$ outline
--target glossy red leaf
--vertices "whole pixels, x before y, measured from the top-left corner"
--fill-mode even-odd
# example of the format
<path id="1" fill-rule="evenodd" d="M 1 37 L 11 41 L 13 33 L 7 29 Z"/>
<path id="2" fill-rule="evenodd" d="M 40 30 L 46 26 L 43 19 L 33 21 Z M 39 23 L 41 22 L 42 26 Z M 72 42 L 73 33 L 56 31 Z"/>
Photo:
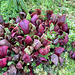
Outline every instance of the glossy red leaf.
<path id="1" fill-rule="evenodd" d="M 20 21 L 19 25 L 21 28 L 24 34 L 28 34 L 29 32 L 29 24 L 30 22 L 28 20 L 24 19 L 21 21 Z"/>
<path id="2" fill-rule="evenodd" d="M 42 45 L 40 41 L 36 39 L 34 39 L 34 41 L 32 45 L 34 48 L 34 49 L 38 50 Z"/>
<path id="3" fill-rule="evenodd" d="M 44 47 L 48 45 L 50 45 L 51 42 L 48 40 L 44 39 L 42 43 Z"/>
<path id="4" fill-rule="evenodd" d="M 50 19 L 52 14 L 53 14 L 53 11 L 51 10 L 46 10 L 47 18 Z"/>
<path id="5" fill-rule="evenodd" d="M 6 46 L 10 47 L 10 43 L 5 39 L 1 40 L 0 41 L 0 46 Z"/>
<path id="6" fill-rule="evenodd" d="M 29 63 L 30 61 L 31 60 L 29 55 L 28 54 L 24 54 L 23 59 L 25 63 Z"/>
<path id="7" fill-rule="evenodd" d="M 74 60 L 75 58 L 75 51 L 74 51 L 72 56 L 73 58 Z"/>
<path id="8" fill-rule="evenodd" d="M 4 35 L 4 28 L 1 24 L 0 26 L 0 37 L 3 37 Z"/>
<path id="9" fill-rule="evenodd" d="M 19 54 L 15 55 L 14 55 L 12 59 L 13 60 L 18 60 L 19 58 Z"/>
<path id="10" fill-rule="evenodd" d="M 58 25 L 56 24 L 54 28 L 54 31 L 58 31 L 60 29 Z"/>
<path id="11" fill-rule="evenodd" d="M 64 38 L 65 39 L 59 39 L 59 41 L 58 41 L 60 45 L 64 45 L 68 43 L 69 40 L 68 35 L 67 33 Z"/>
<path id="12" fill-rule="evenodd" d="M 4 75 L 8 75 L 8 72 L 7 71 L 2 74 Z"/>
<path id="13" fill-rule="evenodd" d="M 0 67 L 2 68 L 6 66 L 6 61 L 7 59 L 6 58 L 2 58 L 1 60 L 0 58 Z"/>
<path id="14" fill-rule="evenodd" d="M 42 63 L 41 59 L 38 58 L 36 62 L 36 66 L 40 65 Z"/>
<path id="15" fill-rule="evenodd" d="M 38 51 L 36 53 L 35 51 L 32 55 L 32 58 L 37 58 L 37 57 L 39 53 Z"/>
<path id="16" fill-rule="evenodd" d="M 39 26 L 38 33 L 39 31 L 42 35 L 44 32 L 44 28 L 41 23 Z"/>
<path id="17" fill-rule="evenodd" d="M 58 16 L 58 25 L 60 26 L 65 23 L 65 21 L 66 15 L 61 15 L 63 16 Z"/>
<path id="18" fill-rule="evenodd" d="M 46 14 L 48 14 L 52 15 L 53 13 L 53 11 L 51 10 L 46 10 Z"/>
<path id="19" fill-rule="evenodd" d="M 70 58 L 75 59 L 75 50 L 74 52 L 72 51 L 71 50 L 69 56 L 70 54 Z"/>
<path id="20" fill-rule="evenodd" d="M 17 23 L 21 21 L 21 20 L 17 15 L 16 22 Z"/>
<path id="21" fill-rule="evenodd" d="M 60 57 L 59 58 L 60 65 L 62 65 L 64 61 L 64 58 Z"/>
<path id="22" fill-rule="evenodd" d="M 31 19 L 36 13 L 36 12 L 32 12 L 31 15 Z"/>
<path id="23" fill-rule="evenodd" d="M 45 27 L 49 27 L 50 20 L 46 20 L 45 23 Z"/>
<path id="24" fill-rule="evenodd" d="M 37 14 L 33 15 L 33 16 L 31 20 L 31 22 L 35 25 L 36 25 L 36 21 L 38 18 Z"/>
<path id="25" fill-rule="evenodd" d="M 39 15 L 41 14 L 41 10 L 39 9 L 35 9 L 36 14 Z"/>
<path id="26" fill-rule="evenodd" d="M 22 69 L 23 68 L 21 63 L 19 61 L 16 66 L 17 69 Z"/>
<path id="27" fill-rule="evenodd" d="M 72 43 L 72 47 L 75 48 L 75 41 L 73 42 Z"/>
<path id="28" fill-rule="evenodd" d="M 43 57 L 38 58 L 42 61 L 47 61 L 47 59 Z"/>
<path id="29" fill-rule="evenodd" d="M 32 39 L 28 34 L 25 40 L 26 44 L 27 44 L 31 43 Z"/>
<path id="30" fill-rule="evenodd" d="M 36 25 L 38 26 L 43 22 L 39 19 L 36 20 Z"/>
<path id="31" fill-rule="evenodd" d="M 17 55 L 21 49 L 18 47 L 13 47 L 12 49 Z"/>
<path id="32" fill-rule="evenodd" d="M 8 46 L 0 46 L 0 58 L 5 57 L 7 54 Z"/>
<path id="33" fill-rule="evenodd" d="M 36 62 L 36 66 L 40 65 L 42 62 L 45 64 L 47 63 L 47 59 L 43 57 L 38 57 L 37 61 Z"/>
<path id="34" fill-rule="evenodd" d="M 16 75 L 17 74 L 17 70 L 15 66 L 13 64 L 9 66 L 8 75 Z"/>
<path id="35" fill-rule="evenodd" d="M 55 47 L 54 53 L 59 56 L 60 56 L 65 49 L 62 47 Z"/>
<path id="36" fill-rule="evenodd" d="M 10 57 L 6 57 L 7 61 L 11 61 L 12 57 L 13 56 L 8 56 Z"/>
<path id="37" fill-rule="evenodd" d="M 46 46 L 45 48 L 41 48 L 39 49 L 39 53 L 42 55 L 47 55 L 48 54 L 50 49 L 50 45 Z"/>
<path id="38" fill-rule="evenodd" d="M 62 30 L 66 32 L 68 30 L 68 26 L 66 22 L 65 24 L 62 25 Z"/>
<path id="39" fill-rule="evenodd" d="M 58 14 L 52 14 L 51 17 L 51 21 L 55 24 L 57 22 L 58 18 Z"/>
<path id="40" fill-rule="evenodd" d="M 58 56 L 56 54 L 52 54 L 51 56 L 51 60 L 57 67 L 58 63 Z"/>

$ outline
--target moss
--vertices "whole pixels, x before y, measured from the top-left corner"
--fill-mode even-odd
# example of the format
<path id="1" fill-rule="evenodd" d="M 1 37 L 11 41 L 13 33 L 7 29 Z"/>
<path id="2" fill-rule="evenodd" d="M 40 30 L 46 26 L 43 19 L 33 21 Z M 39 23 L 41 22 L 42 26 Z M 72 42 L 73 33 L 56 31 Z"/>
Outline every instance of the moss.
<path id="1" fill-rule="evenodd" d="M 60 56 L 64 57 L 65 60 L 64 63 L 61 68 L 60 68 L 58 73 L 60 74 L 58 75 L 66 75 L 75 74 L 74 70 L 75 72 L 75 61 L 69 58 L 69 53 L 66 52 L 64 53 Z"/>

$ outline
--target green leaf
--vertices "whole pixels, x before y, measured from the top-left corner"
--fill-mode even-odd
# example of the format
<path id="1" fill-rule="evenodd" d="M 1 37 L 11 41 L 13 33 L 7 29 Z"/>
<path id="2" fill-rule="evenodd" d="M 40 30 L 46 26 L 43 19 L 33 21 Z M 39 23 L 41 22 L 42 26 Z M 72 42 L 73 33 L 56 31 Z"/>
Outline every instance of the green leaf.
<path id="1" fill-rule="evenodd" d="M 9 61 L 7 65 L 10 66 L 12 64 L 16 65 L 15 64 L 13 61 L 10 61 L 10 63 Z"/>
<path id="2" fill-rule="evenodd" d="M 50 38 L 50 33 L 51 32 L 47 31 L 47 37 Z"/>
<path id="3" fill-rule="evenodd" d="M 27 73 L 30 72 L 30 68 L 29 70 L 27 66 L 25 66 L 23 70 L 25 70 L 23 71 Z"/>
<path id="4" fill-rule="evenodd" d="M 53 47 L 59 47 L 59 42 L 58 44 Z"/>
<path id="5" fill-rule="evenodd" d="M 54 34 L 56 34 L 56 32 L 54 31 L 51 32 Z"/>
<path id="6" fill-rule="evenodd" d="M 31 17 L 29 13 L 28 12 L 26 19 L 30 21 L 31 19 Z"/>
<path id="7" fill-rule="evenodd" d="M 59 40 L 60 38 L 63 39 L 63 36 L 58 35 Z"/>
<path id="8" fill-rule="evenodd" d="M 53 61 L 50 61 L 50 65 L 52 62 Z"/>
<path id="9" fill-rule="evenodd" d="M 32 62 L 31 66 L 34 67 L 36 66 L 36 63 L 34 62 Z"/>
<path id="10" fill-rule="evenodd" d="M 54 30 L 54 24 L 52 22 L 50 25 L 50 31 Z"/>
<path id="11" fill-rule="evenodd" d="M 19 46 L 21 44 L 18 42 L 16 42 L 15 46 Z"/>
<path id="12" fill-rule="evenodd" d="M 41 64 L 37 66 L 37 68 L 41 68 L 42 66 L 42 64 Z"/>
<path id="13" fill-rule="evenodd" d="M 49 57 L 48 57 L 51 53 L 52 52 L 48 53 L 47 55 L 43 55 L 39 54 L 40 57 L 45 57 L 43 58 L 49 59 Z"/>
<path id="14" fill-rule="evenodd" d="M 5 67 L 1 69 L 4 71 L 7 71 L 7 67 Z"/>
<path id="15" fill-rule="evenodd" d="M 10 32 L 8 28 L 5 28 L 5 30 L 6 34 L 10 34 Z"/>
<path id="16" fill-rule="evenodd" d="M 45 17 L 44 20 L 47 20 L 47 17 Z"/>
<path id="17" fill-rule="evenodd" d="M 54 48 L 54 45 L 51 44 L 50 47 L 53 48 Z"/>
<path id="18" fill-rule="evenodd" d="M 27 63 L 27 65 L 30 65 L 30 63 Z"/>
<path id="19" fill-rule="evenodd" d="M 24 9 L 24 10 L 27 14 L 27 8 L 26 8 L 24 0 L 19 0 L 21 5 L 22 9 Z"/>
<path id="20" fill-rule="evenodd" d="M 57 36 L 56 32 L 53 31 L 50 35 L 50 31 L 47 31 L 47 36 L 48 38 L 53 40 L 54 38 L 55 40 L 56 34 Z"/>
<path id="21" fill-rule="evenodd" d="M 13 0 L 13 5 L 15 8 L 16 11 L 17 9 L 17 1 L 15 0 Z"/>
<path id="22" fill-rule="evenodd" d="M 36 35 L 34 35 L 33 38 L 36 39 L 40 40 L 40 37 Z"/>
<path id="23" fill-rule="evenodd" d="M 14 52 L 12 50 L 11 52 L 11 56 L 13 57 L 14 56 Z"/>
<path id="24" fill-rule="evenodd" d="M 0 75 L 3 75 L 3 72 L 1 72 Z"/>

